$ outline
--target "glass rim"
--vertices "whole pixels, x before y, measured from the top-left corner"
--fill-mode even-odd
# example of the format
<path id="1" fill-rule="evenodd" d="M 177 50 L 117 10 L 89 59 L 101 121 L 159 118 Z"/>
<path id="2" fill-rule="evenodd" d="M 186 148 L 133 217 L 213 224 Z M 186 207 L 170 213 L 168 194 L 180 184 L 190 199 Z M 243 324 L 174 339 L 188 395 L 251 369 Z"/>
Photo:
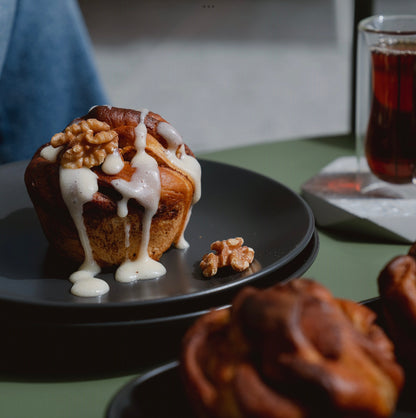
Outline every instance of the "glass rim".
<path id="1" fill-rule="evenodd" d="M 360 21 L 358 25 L 358 29 L 365 32 L 370 33 L 378 34 L 395 35 L 416 35 L 416 15 L 408 14 L 402 15 L 376 15 L 368 17 Z M 410 21 L 414 22 L 414 29 L 395 29 L 397 30 L 379 28 L 373 23 L 379 23 L 380 25 L 385 22 L 400 21 Z"/>

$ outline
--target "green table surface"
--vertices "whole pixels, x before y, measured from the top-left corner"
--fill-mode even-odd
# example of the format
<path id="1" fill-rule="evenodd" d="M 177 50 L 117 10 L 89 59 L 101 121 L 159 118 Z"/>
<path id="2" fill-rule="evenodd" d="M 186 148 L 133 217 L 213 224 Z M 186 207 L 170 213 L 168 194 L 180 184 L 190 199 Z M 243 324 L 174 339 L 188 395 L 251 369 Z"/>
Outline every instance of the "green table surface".
<path id="1" fill-rule="evenodd" d="M 52 379 L 45 376 L 18 376 L 0 374 L 0 417 L 14 418 L 36 417 L 49 418 L 82 417 L 96 418 L 105 416 L 106 409 L 113 396 L 128 382 L 139 374 L 159 364 L 150 364 L 142 370 L 132 370 L 129 374 L 82 377 L 67 379 Z M 395 256 L 406 253 L 408 249 L 407 245 L 362 238 L 332 231 L 324 231 L 319 228 L 320 248 L 316 260 L 304 276 L 318 280 L 329 288 L 336 296 L 352 299 L 358 301 L 377 296 L 376 280 L 378 273 L 385 263 Z M 267 143 L 203 154 L 198 157 L 243 167 L 261 173 L 278 181 L 299 193 L 301 185 L 331 161 L 340 156 L 353 154 L 353 140 L 347 136 L 335 136 L 333 137 L 305 139 Z"/>

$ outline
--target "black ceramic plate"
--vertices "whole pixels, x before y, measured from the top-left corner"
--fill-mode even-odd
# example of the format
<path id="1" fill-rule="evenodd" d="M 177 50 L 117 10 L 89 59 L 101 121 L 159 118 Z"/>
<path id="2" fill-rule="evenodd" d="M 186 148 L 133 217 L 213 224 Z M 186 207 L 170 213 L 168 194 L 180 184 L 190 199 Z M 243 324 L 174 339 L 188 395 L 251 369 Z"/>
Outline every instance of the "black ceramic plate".
<path id="1" fill-rule="evenodd" d="M 123 387 L 115 396 L 112 400 L 107 410 L 106 418 L 179 418 L 192 418 L 194 417 L 187 401 L 179 373 L 178 361 L 173 361 L 153 370 L 146 374 L 140 377 L 135 379 Z M 404 389 L 400 398 L 397 409 L 393 416 L 395 418 L 407 418 L 416 417 L 416 402 L 414 402 L 414 391 L 416 387 L 407 384 Z M 372 309 L 378 314 L 380 314 L 380 299 L 375 299 L 363 302 L 363 303 Z M 163 394 L 163 402 L 157 402 L 154 400 L 160 398 L 160 394 Z"/>
<path id="2" fill-rule="evenodd" d="M 22 313 L 19 308 L 13 313 L 0 311 L 0 327 L 2 334 L 2 344 L 1 351 L 4 362 L 0 361 L 1 370 L 16 374 L 32 374 L 39 373 L 43 376 L 51 374 L 60 376 L 70 374 L 82 375 L 94 373 L 129 372 L 155 362 L 159 364 L 177 358 L 180 352 L 180 347 L 183 336 L 191 324 L 207 310 L 202 310 L 181 314 L 146 319 L 85 323 L 68 320 L 56 320 L 50 316 L 41 320 L 37 315 L 34 319 L 30 312 Z M 275 271 L 261 282 L 265 285 L 275 282 L 301 276 L 313 262 L 317 254 L 319 246 L 318 238 L 315 233 L 310 242 L 300 255 L 280 269 Z M 79 350 L 80 341 L 94 355 L 87 355 L 83 350 Z"/>
<path id="3" fill-rule="evenodd" d="M 126 318 L 150 318 L 189 312 L 226 303 L 239 288 L 247 284 L 258 285 L 267 277 L 293 260 L 306 248 L 314 232 L 314 219 L 310 208 L 297 194 L 279 183 L 256 173 L 228 165 L 201 160 L 203 177 L 202 186 L 202 199 L 195 207 L 185 235 L 191 247 L 184 252 L 173 248 L 163 255 L 161 262 L 167 267 L 167 274 L 161 278 L 126 284 L 117 283 L 111 273 L 100 275 L 110 286 L 109 294 L 99 298 L 79 298 L 71 295 L 68 275 L 77 266 L 66 266 L 64 261 L 52 254 L 41 230 L 34 210 L 26 194 L 23 178 L 26 161 L 0 166 L 0 308 L 18 304 L 20 309 L 29 308 L 33 316 L 54 307 L 54 317 L 65 315 L 73 319 L 77 316 L 86 321 L 105 321 Z M 209 250 L 210 242 L 236 236 L 243 236 L 247 244 L 256 250 L 255 260 L 250 269 L 242 273 L 237 273 L 226 270 L 211 279 L 203 279 L 198 267 L 201 257 Z"/>
<path id="4" fill-rule="evenodd" d="M 123 387 L 112 400 L 107 410 L 106 418 L 190 418 L 194 417 L 187 401 L 179 373 L 178 361 L 174 361 L 155 369 L 139 378 L 132 381 Z M 157 401 L 162 396 L 163 402 Z"/>
<path id="5" fill-rule="evenodd" d="M 111 402 L 107 410 L 106 418 L 196 418 L 189 406 L 180 378 L 178 362 L 174 361 L 158 368 L 129 383 L 118 392 Z M 401 399 L 393 418 L 412 418 L 416 417 L 416 404 L 413 409 L 409 407 L 408 399 Z M 163 393 L 163 402 L 156 401 L 160 396 Z M 406 398 L 413 395 L 410 393 L 406 393 Z"/>

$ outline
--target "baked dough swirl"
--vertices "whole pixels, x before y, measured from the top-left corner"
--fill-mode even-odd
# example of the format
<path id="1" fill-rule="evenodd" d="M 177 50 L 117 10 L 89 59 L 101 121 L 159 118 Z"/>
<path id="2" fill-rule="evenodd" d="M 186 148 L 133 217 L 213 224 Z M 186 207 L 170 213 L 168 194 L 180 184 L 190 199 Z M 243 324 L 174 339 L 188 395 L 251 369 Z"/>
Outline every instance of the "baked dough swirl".
<path id="1" fill-rule="evenodd" d="M 128 282 L 140 278 L 150 278 L 162 275 L 166 271 L 157 261 L 173 244 L 183 249 L 188 245 L 183 235 L 191 214 L 192 205 L 200 198 L 200 167 L 195 157 L 174 128 L 162 117 L 145 109 L 140 111 L 104 106 L 95 106 L 84 117 L 76 119 L 61 133 L 56 134 L 49 143 L 39 149 L 30 162 L 25 173 L 25 183 L 45 234 L 54 249 L 82 266 L 71 278 L 74 283 L 83 278 L 83 289 L 88 284 L 99 284 L 93 277 L 102 268 L 117 266 L 116 280 Z M 109 289 L 98 290 L 94 285 L 92 290 L 78 292 L 78 296 L 95 296 L 97 291 L 103 293 Z M 139 266 L 137 260 L 143 261 Z"/>
<path id="2" fill-rule="evenodd" d="M 416 360 L 415 356 L 416 350 L 416 244 L 411 247 L 408 254 L 395 257 L 386 265 L 380 273 L 378 279 L 379 292 L 382 299 L 383 315 L 385 319 L 388 332 L 395 344 L 398 357 L 400 361 L 412 375 L 416 375 Z"/>
<path id="3" fill-rule="evenodd" d="M 236 297 L 230 309 L 213 311 L 200 318 L 185 336 L 181 365 L 183 377 L 189 398 L 199 416 L 220 418 L 249 417 L 321 417 L 325 416 L 348 417 L 389 417 L 394 410 L 403 382 L 402 368 L 396 363 L 392 344 L 379 326 L 375 324 L 375 313 L 368 308 L 350 301 L 334 298 L 328 290 L 316 282 L 305 279 L 296 279 L 286 284 L 279 284 L 265 290 L 246 287 Z"/>

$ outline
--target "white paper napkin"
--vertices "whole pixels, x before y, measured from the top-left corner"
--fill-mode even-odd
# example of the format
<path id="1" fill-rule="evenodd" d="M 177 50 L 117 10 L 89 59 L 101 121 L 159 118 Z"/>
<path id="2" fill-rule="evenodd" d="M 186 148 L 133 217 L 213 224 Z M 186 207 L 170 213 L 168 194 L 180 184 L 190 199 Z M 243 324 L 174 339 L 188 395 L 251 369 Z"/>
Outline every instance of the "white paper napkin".
<path id="1" fill-rule="evenodd" d="M 382 239 L 395 240 L 405 243 L 413 243 L 416 239 L 416 185 L 392 185 L 376 179 L 370 173 L 369 169 L 365 166 L 358 174 L 356 157 L 350 156 L 337 159 L 324 168 L 320 173 L 309 180 L 302 185 L 302 194 L 314 212 L 317 225 L 333 229 L 345 230 L 372 236 Z"/>

